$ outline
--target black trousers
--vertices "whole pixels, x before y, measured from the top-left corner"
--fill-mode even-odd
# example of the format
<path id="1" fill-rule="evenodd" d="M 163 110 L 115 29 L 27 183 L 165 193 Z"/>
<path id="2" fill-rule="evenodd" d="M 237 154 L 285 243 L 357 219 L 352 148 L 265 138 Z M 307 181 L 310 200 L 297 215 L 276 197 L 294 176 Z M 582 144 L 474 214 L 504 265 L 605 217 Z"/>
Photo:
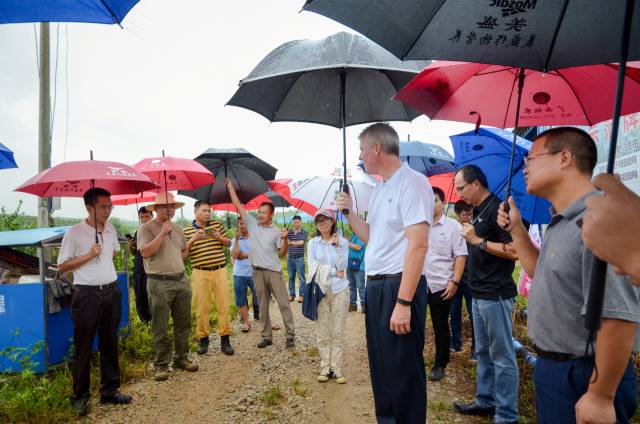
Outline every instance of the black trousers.
<path id="1" fill-rule="evenodd" d="M 133 277 L 133 283 L 136 306 L 137 313 L 142 321 L 147 322 L 151 321 L 152 316 L 147 289 L 147 276 L 144 270 L 134 270 Z"/>
<path id="2" fill-rule="evenodd" d="M 435 335 L 435 344 L 436 348 L 435 357 L 435 365 L 445 368 L 450 360 L 450 348 L 451 338 L 449 324 L 449 320 L 451 305 L 451 300 L 444 300 L 442 297 L 444 290 L 433 292 L 429 289 L 428 296 L 428 306 L 430 310 L 430 314 Z"/>
<path id="3" fill-rule="evenodd" d="M 98 334 L 101 376 L 100 395 L 113 394 L 120 386 L 120 378 L 118 358 L 118 328 L 121 312 L 121 289 L 117 286 L 101 290 L 96 287 L 77 285 L 74 290 L 72 298 L 72 310 L 71 314 L 74 326 L 74 342 L 75 354 L 73 364 L 73 390 L 72 399 L 88 398 L 90 394 L 90 362 L 94 337 Z"/>
<path id="4" fill-rule="evenodd" d="M 427 301 L 427 289 L 425 277 L 421 277 L 411 307 L 411 333 L 401 336 L 397 335 L 390 330 L 389 325 L 391 316 L 396 304 L 400 283 L 400 279 L 369 280 L 367 284 L 366 297 L 367 312 L 365 318 L 368 354 L 376 414 L 378 423 L 421 424 L 426 422 L 427 395 L 426 390 L 426 375 L 423 355 Z"/>

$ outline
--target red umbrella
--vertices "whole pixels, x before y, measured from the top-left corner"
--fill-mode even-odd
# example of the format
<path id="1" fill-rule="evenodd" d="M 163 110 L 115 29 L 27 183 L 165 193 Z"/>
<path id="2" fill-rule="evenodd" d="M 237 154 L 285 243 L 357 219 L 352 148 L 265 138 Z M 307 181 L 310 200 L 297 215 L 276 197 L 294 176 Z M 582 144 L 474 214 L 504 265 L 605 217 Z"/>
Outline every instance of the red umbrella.
<path id="1" fill-rule="evenodd" d="M 428 179 L 432 187 L 437 187 L 441 189 L 445 194 L 445 202 L 450 203 L 454 203 L 461 199 L 460 198 L 454 189 L 454 181 L 455 173 L 448 173 L 444 174 L 440 174 L 429 177 Z"/>
<path id="2" fill-rule="evenodd" d="M 104 188 L 112 194 L 130 194 L 157 189 L 159 187 L 147 177 L 129 166 L 121 163 L 106 161 L 90 160 L 88 161 L 75 161 L 65 162 L 43 171 L 30 179 L 14 190 L 44 197 L 82 197 L 86 191 L 93 187 Z"/>
<path id="3" fill-rule="evenodd" d="M 146 191 L 138 194 L 115 195 L 111 196 L 111 200 L 113 205 L 129 205 L 141 203 L 154 201 L 156 196 L 157 196 L 157 192 Z"/>
<path id="4" fill-rule="evenodd" d="M 432 119 L 473 122 L 477 119 L 471 112 L 480 114 L 483 124 L 504 128 L 517 127 L 518 121 L 526 126 L 549 125 L 582 125 L 591 126 L 598 122 L 610 119 L 614 104 L 618 67 L 615 63 L 567 68 L 546 73 L 504 66 L 470 63 L 438 61 L 424 70 L 396 95 L 396 99 L 422 112 Z M 626 70 L 625 89 L 622 107 L 622 115 L 640 111 L 640 69 L 631 67 Z M 516 121 L 519 82 L 523 83 L 519 117 Z"/>
<path id="5" fill-rule="evenodd" d="M 293 180 L 289 179 L 278 179 L 267 182 L 270 186 L 272 191 L 277 193 L 284 199 L 291 204 L 291 206 L 308 214 L 314 216 L 318 208 L 311 204 L 302 200 L 292 197 L 289 185 Z"/>
<path id="6" fill-rule="evenodd" d="M 184 190 L 194 190 L 202 186 L 215 183 L 215 178 L 212 173 L 199 163 L 191 159 L 163 156 L 161 157 L 150 158 L 144 159 L 133 165 L 133 168 L 147 176 L 165 190 L 171 191 Z"/>

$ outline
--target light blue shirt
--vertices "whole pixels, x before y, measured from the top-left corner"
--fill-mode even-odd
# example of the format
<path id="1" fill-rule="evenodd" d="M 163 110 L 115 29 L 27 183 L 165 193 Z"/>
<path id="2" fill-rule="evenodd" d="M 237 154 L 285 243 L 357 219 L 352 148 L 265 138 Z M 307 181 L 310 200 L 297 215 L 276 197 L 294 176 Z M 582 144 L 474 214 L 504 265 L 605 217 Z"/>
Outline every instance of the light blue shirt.
<path id="1" fill-rule="evenodd" d="M 243 277 L 253 277 L 252 268 L 251 264 L 249 259 L 234 259 L 234 268 L 233 275 Z M 239 249 L 240 253 L 249 254 L 251 244 L 249 239 L 245 238 L 239 238 Z M 230 246 L 230 250 L 232 250 L 237 239 L 233 238 Z"/>
<path id="2" fill-rule="evenodd" d="M 348 288 L 348 281 L 346 277 L 346 271 L 348 259 L 348 241 L 342 237 L 339 237 L 339 247 L 334 247 L 330 241 L 324 242 L 320 236 L 315 236 L 308 244 L 307 255 L 310 268 L 312 263 L 316 262 L 322 265 L 328 265 L 332 268 L 329 274 L 329 279 L 331 283 L 331 292 L 335 294 L 339 293 Z M 336 271 L 345 271 L 345 276 L 341 278 L 336 276 Z"/>

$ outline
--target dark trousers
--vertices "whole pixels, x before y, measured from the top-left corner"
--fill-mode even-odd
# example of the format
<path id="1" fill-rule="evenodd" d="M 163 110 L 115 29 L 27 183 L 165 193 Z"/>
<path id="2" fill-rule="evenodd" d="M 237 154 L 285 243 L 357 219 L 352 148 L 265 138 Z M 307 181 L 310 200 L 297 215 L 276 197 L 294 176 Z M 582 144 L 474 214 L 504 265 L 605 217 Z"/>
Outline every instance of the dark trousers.
<path id="1" fill-rule="evenodd" d="M 120 387 L 120 379 L 118 357 L 118 329 L 121 313 L 121 289 L 117 286 L 101 290 L 96 287 L 77 285 L 74 290 L 72 298 L 72 316 L 74 331 L 73 335 L 75 352 L 73 363 L 73 399 L 89 398 L 90 394 L 90 362 L 94 337 L 98 334 L 101 376 L 100 395 L 110 395 Z"/>
<path id="2" fill-rule="evenodd" d="M 449 362 L 450 358 L 450 347 L 451 339 L 449 325 L 449 319 L 451 304 L 451 300 L 444 300 L 442 297 L 444 290 L 433 292 L 429 288 L 428 295 L 428 305 L 430 312 L 433 327 L 435 335 L 435 343 L 436 347 L 435 358 L 435 365 L 445 368 Z"/>
<path id="3" fill-rule="evenodd" d="M 475 337 L 473 327 L 472 300 L 471 289 L 467 282 L 463 280 L 458 288 L 454 297 L 451 301 L 451 309 L 450 313 L 451 319 L 451 347 L 456 351 L 460 351 L 462 348 L 462 303 L 464 298 L 469 319 L 471 324 L 471 352 L 473 356 L 475 353 Z"/>
<path id="4" fill-rule="evenodd" d="M 369 280 L 367 284 L 366 297 L 367 312 L 365 316 L 366 334 L 370 371 L 377 419 L 379 423 L 416 424 L 425 423 L 427 399 L 426 386 L 426 375 L 423 355 L 427 301 L 427 289 L 425 277 L 421 277 L 411 307 L 410 334 L 399 336 L 392 332 L 389 327 L 390 319 L 396 304 L 400 283 L 400 279 Z"/>
<path id="5" fill-rule="evenodd" d="M 152 317 L 151 310 L 149 303 L 149 298 L 147 290 L 147 276 L 144 270 L 135 270 L 133 274 L 133 285 L 137 312 L 141 320 L 145 322 L 150 322 Z"/>
<path id="6" fill-rule="evenodd" d="M 545 424 L 565 423 L 569 424 L 576 423 L 575 406 L 582 395 L 586 393 L 593 370 L 594 364 L 592 359 L 583 358 L 566 361 L 555 361 L 548 359 L 538 358 L 534 371 L 534 380 L 536 391 L 536 406 L 538 423 Z M 637 387 L 636 376 L 632 362 L 630 361 L 618 386 L 614 399 L 614 405 L 616 413 L 616 423 L 629 423 L 636 410 L 637 404 Z"/>

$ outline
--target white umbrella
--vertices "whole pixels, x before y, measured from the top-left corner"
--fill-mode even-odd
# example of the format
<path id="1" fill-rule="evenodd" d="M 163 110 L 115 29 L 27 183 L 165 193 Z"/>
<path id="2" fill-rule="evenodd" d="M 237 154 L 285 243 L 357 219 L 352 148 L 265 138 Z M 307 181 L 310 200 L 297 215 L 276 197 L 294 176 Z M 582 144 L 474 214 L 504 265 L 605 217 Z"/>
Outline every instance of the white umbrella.
<path id="1" fill-rule="evenodd" d="M 290 183 L 291 198 L 302 200 L 320 209 L 325 209 L 336 210 L 334 203 L 335 198 L 342 190 L 342 177 L 323 177 L 318 176 Z M 373 190 L 373 186 L 369 184 L 351 179 L 348 179 L 349 192 L 353 202 L 353 208 L 356 213 L 363 213 L 368 211 L 369 201 Z"/>

